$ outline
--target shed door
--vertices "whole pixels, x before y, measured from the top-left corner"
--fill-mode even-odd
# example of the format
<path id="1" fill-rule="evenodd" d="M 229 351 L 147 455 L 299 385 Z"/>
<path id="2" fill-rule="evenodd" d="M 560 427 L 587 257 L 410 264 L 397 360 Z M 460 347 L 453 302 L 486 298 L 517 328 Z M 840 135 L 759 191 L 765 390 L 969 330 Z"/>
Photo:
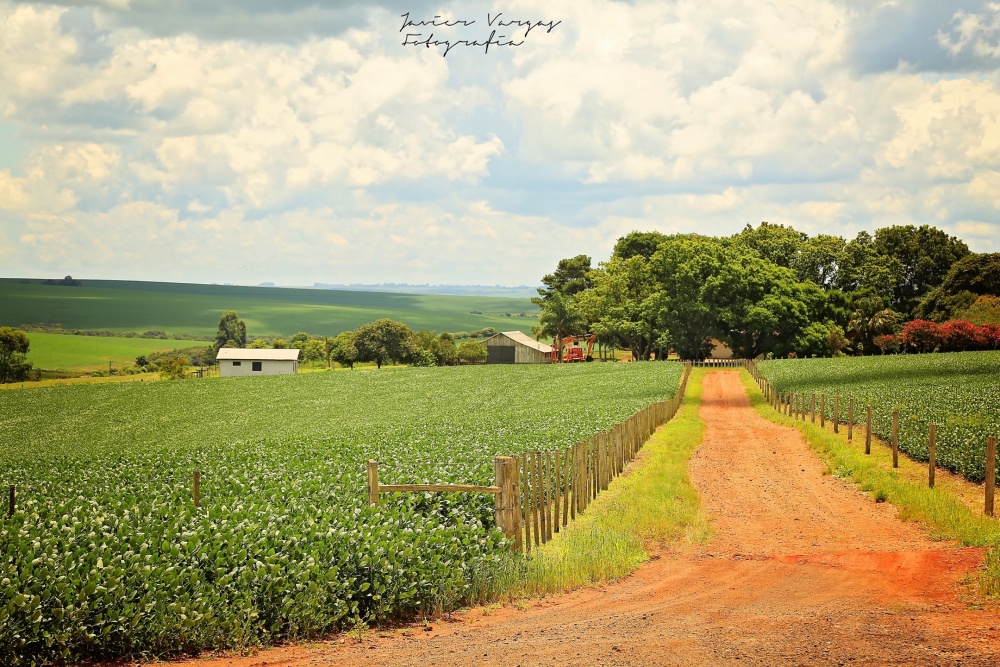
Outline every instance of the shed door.
<path id="1" fill-rule="evenodd" d="M 511 364 L 515 363 L 515 346 L 489 346 L 488 351 L 487 364 L 495 364 L 506 363 Z"/>

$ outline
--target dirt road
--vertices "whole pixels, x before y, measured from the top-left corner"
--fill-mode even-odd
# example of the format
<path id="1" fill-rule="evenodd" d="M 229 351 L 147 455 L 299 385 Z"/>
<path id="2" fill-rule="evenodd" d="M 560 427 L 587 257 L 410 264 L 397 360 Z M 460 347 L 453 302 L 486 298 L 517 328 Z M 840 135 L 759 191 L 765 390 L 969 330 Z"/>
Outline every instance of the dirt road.
<path id="1" fill-rule="evenodd" d="M 391 633 L 370 633 L 362 644 L 352 640 L 278 649 L 251 657 L 191 661 L 191 665 L 254 667 L 333 665 L 547 665 L 1000 665 L 1000 617 L 995 610 L 972 610 L 963 600 L 963 576 L 980 566 L 982 551 L 929 540 L 917 526 L 896 520 L 893 507 L 876 503 L 825 471 L 796 431 L 769 423 L 752 410 L 737 372 L 712 372 L 705 377 L 701 414 L 707 425 L 706 439 L 691 461 L 691 475 L 716 534 L 708 545 L 679 553 L 664 553 L 622 582 L 518 606 L 456 614 L 453 620 Z"/>

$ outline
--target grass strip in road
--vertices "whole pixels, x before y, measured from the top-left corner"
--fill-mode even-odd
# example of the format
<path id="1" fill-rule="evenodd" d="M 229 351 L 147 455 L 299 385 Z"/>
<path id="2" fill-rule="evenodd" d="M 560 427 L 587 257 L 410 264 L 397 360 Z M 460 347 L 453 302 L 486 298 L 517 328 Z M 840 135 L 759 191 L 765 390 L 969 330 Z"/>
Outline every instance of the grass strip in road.
<path id="1" fill-rule="evenodd" d="M 534 550 L 524 562 L 524 569 L 514 587 L 515 595 L 541 595 L 617 580 L 632 572 L 654 552 L 685 543 L 702 543 L 710 537 L 708 522 L 700 511 L 698 496 L 688 477 L 687 462 L 704 438 L 705 426 L 698 414 L 705 370 L 697 369 L 692 372 L 681 409 L 646 442 L 639 457 L 625 474 L 612 482 L 607 490 L 588 506 L 587 511 L 566 527 L 550 542 Z"/>
<path id="2" fill-rule="evenodd" d="M 743 371 L 742 378 L 752 404 L 760 415 L 772 422 L 795 428 L 801 432 L 810 446 L 826 463 L 834 475 L 854 482 L 878 502 L 887 501 L 897 508 L 900 519 L 918 521 L 928 530 L 932 539 L 955 540 L 965 546 L 990 547 L 979 583 L 982 594 L 991 597 L 1000 597 L 1000 522 L 974 510 L 945 484 L 933 489 L 927 487 L 926 464 L 910 461 L 900 454 L 900 469 L 891 469 L 891 453 L 888 447 L 872 445 L 872 455 L 864 455 L 864 429 L 857 429 L 853 443 L 848 443 L 846 433 L 833 433 L 832 425 L 825 428 L 784 415 L 771 408 L 748 373 Z"/>

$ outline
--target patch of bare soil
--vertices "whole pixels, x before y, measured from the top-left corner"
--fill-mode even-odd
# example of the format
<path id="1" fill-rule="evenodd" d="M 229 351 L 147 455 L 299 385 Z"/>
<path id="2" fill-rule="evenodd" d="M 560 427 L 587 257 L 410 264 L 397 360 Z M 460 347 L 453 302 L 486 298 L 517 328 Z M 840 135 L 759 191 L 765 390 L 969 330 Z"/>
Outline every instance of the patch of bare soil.
<path id="1" fill-rule="evenodd" d="M 349 635 L 313 645 L 278 648 L 247 657 L 214 657 L 180 664 L 218 667 L 404 665 L 847 665 L 1000 665 L 1000 616 L 995 608 L 973 609 L 964 599 L 963 579 L 981 565 L 982 551 L 930 540 L 916 525 L 898 521 L 890 504 L 878 504 L 849 485 L 829 475 L 796 431 L 764 421 L 751 407 L 737 372 L 713 372 L 706 376 L 701 414 L 707 425 L 706 439 L 691 461 L 690 473 L 716 534 L 710 544 L 687 552 L 661 554 L 622 582 L 519 605 L 465 611 L 450 619 L 388 632 L 368 632 L 361 642 Z"/>

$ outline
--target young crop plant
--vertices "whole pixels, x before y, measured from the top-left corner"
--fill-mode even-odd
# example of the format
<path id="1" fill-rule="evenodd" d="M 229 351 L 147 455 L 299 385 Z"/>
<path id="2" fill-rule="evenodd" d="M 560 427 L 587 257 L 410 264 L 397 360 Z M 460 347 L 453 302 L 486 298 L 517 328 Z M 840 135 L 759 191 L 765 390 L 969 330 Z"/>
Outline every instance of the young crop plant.
<path id="1" fill-rule="evenodd" d="M 516 558 L 493 523 L 493 497 L 485 494 L 385 494 L 379 507 L 367 505 L 366 460 L 377 459 L 384 483 L 493 483 L 494 456 L 567 446 L 607 428 L 653 402 L 673 396 L 682 368 L 675 363 L 593 364 L 537 366 L 472 366 L 250 378 L 212 378 L 198 381 L 79 386 L 3 392 L 0 401 L 0 485 L 16 484 L 15 514 L 0 513 L 0 664 L 10 666 L 157 656 L 266 644 L 281 638 L 303 638 L 450 607 L 477 593 L 475 587 Z M 192 498 L 192 472 L 200 471 L 201 507 Z"/>
<path id="2" fill-rule="evenodd" d="M 873 407 L 873 432 L 885 439 L 891 437 L 893 410 L 899 410 L 899 441 L 901 450 L 918 460 L 928 460 L 928 424 L 935 423 L 937 430 L 936 461 L 938 465 L 959 473 L 974 482 L 982 482 L 985 476 L 986 446 L 988 436 L 1000 436 L 1000 352 L 954 353 L 766 361 L 759 364 L 759 369 L 777 391 L 825 394 L 832 398 L 825 403 L 827 419 L 833 418 L 833 395 L 840 395 L 844 406 L 849 396 L 856 401 L 855 422 L 864 423 L 864 405 Z M 846 407 L 842 407 L 840 419 L 846 421 Z"/>

